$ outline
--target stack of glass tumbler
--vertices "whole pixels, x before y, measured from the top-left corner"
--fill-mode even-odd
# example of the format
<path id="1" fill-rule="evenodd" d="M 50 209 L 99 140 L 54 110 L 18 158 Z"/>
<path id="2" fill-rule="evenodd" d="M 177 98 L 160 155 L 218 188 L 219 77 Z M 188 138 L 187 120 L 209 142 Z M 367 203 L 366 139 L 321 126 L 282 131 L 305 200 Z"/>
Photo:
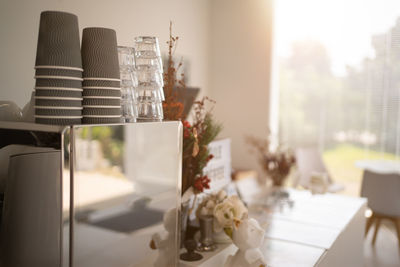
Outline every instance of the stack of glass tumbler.
<path id="1" fill-rule="evenodd" d="M 35 67 L 35 123 L 65 125 L 80 124 L 82 116 L 82 65 L 79 36 L 78 17 L 69 13 L 53 11 L 46 11 L 41 13 Z"/>
<path id="2" fill-rule="evenodd" d="M 162 101 L 164 100 L 163 87 L 163 71 L 162 62 L 158 40 L 156 37 L 148 37 L 143 36 L 139 37 L 136 37 L 134 46 L 135 50 L 135 61 L 136 65 L 135 72 L 137 80 L 137 86 L 135 90 L 134 100 L 135 98 L 138 113 L 137 118 L 138 121 L 161 121 L 163 118 L 163 114 Z"/>
<path id="3" fill-rule="evenodd" d="M 134 90 L 135 87 L 137 87 L 137 81 L 135 71 L 135 67 L 134 48 L 130 47 L 118 46 L 118 53 L 119 61 L 121 84 L 121 97 L 122 115 L 125 122 L 135 122 L 137 117 L 137 108 Z"/>

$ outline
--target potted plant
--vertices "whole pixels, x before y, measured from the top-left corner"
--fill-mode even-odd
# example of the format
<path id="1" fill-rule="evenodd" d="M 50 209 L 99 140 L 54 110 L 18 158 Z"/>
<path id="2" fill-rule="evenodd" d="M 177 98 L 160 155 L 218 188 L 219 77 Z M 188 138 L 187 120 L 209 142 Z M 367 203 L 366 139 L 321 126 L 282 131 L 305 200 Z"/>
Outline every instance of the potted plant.
<path id="1" fill-rule="evenodd" d="M 187 219 L 193 208 L 196 203 L 197 195 L 205 190 L 210 188 L 210 179 L 203 171 L 207 164 L 213 157 L 209 150 L 208 146 L 216 137 L 222 129 L 222 125 L 216 122 L 212 114 L 212 106 L 216 102 L 207 97 L 193 103 L 193 117 L 190 123 L 185 117 L 183 112 L 185 108 L 184 104 L 178 94 L 178 92 L 185 92 L 186 86 L 184 79 L 184 74 L 179 71 L 182 66 L 182 62 L 177 64 L 174 62 L 173 53 L 176 48 L 177 42 L 179 38 L 172 35 L 172 23 L 170 23 L 170 37 L 168 43 L 168 61 L 166 70 L 164 74 L 164 91 L 165 99 L 163 106 L 164 118 L 167 120 L 182 120 L 183 128 L 182 176 L 182 204 L 181 227 L 182 231 L 181 236 L 181 242 L 185 234 Z M 192 196 L 194 197 L 192 208 L 189 208 L 189 201 Z M 207 106 L 211 104 L 210 108 Z"/>

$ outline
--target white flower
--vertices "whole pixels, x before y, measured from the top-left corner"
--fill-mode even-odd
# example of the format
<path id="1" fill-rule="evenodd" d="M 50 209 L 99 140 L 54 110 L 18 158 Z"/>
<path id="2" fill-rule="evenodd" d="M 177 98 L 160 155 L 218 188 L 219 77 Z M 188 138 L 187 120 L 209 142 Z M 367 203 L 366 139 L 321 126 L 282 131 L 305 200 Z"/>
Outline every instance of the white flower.
<path id="1" fill-rule="evenodd" d="M 216 218 L 218 225 L 216 226 L 220 226 L 222 228 L 231 226 L 234 218 L 234 209 L 233 204 L 227 201 L 219 204 L 215 207 L 214 212 L 214 217 Z"/>
<path id="2" fill-rule="evenodd" d="M 221 231 L 224 228 L 229 228 L 234 226 L 244 218 L 247 216 L 247 209 L 244 205 L 238 196 L 231 196 L 226 198 L 223 202 L 215 206 L 214 211 L 214 218 L 215 216 L 214 225 L 214 230 L 217 232 Z"/>
<path id="3" fill-rule="evenodd" d="M 211 199 L 207 201 L 206 204 L 206 208 L 209 209 L 214 209 L 215 205 L 215 204 L 214 200 Z"/>
<path id="4" fill-rule="evenodd" d="M 227 196 L 227 194 L 224 190 L 220 190 L 217 194 L 217 198 L 218 202 L 222 202 Z"/>
<path id="5" fill-rule="evenodd" d="M 240 220 L 244 219 L 245 216 L 247 216 L 248 211 L 246 207 L 239 197 L 237 195 L 233 195 L 229 197 L 228 200 L 229 201 L 233 203 L 234 209 L 235 219 Z"/>
<path id="6" fill-rule="evenodd" d="M 213 212 L 216 204 L 215 201 L 215 197 L 211 195 L 211 196 L 204 197 L 202 201 L 198 206 L 197 208 L 196 215 L 197 217 L 207 215 L 213 215 Z"/>

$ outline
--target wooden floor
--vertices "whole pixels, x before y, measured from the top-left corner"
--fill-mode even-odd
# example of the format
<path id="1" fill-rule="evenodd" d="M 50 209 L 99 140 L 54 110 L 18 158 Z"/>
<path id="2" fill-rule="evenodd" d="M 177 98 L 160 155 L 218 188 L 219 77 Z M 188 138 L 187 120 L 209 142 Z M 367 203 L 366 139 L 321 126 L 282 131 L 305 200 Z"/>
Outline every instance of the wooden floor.
<path id="1" fill-rule="evenodd" d="M 382 221 L 382 223 L 378 233 L 375 246 L 372 245 L 372 241 L 373 233 L 374 228 L 372 226 L 364 243 L 364 259 L 365 267 L 400 267 L 400 251 L 395 228 L 393 224 L 389 221 Z"/>

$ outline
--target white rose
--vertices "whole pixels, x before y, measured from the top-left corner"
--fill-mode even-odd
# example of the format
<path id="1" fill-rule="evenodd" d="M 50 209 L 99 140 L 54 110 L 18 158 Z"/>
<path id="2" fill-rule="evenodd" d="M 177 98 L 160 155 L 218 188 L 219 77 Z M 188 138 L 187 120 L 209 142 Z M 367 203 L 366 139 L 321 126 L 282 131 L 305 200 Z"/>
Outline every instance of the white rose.
<path id="1" fill-rule="evenodd" d="M 212 200 L 208 200 L 206 203 L 206 207 L 209 209 L 214 209 L 215 205 L 215 202 Z"/>
<path id="2" fill-rule="evenodd" d="M 218 202 L 222 202 L 227 196 L 227 194 L 224 190 L 220 190 L 217 195 L 217 198 Z"/>
<path id="3" fill-rule="evenodd" d="M 231 202 L 233 207 L 234 207 L 234 219 L 237 220 L 241 220 L 247 217 L 248 211 L 246 207 L 239 197 L 235 195 L 231 195 L 227 200 L 227 201 Z"/>
<path id="4" fill-rule="evenodd" d="M 223 228 L 233 227 L 235 222 L 240 221 L 247 216 L 247 209 L 242 202 L 238 196 L 231 196 L 226 198 L 223 202 L 215 206 L 214 211 L 214 216 L 216 220 L 216 224 L 214 224 L 214 229 L 218 231 Z"/>

